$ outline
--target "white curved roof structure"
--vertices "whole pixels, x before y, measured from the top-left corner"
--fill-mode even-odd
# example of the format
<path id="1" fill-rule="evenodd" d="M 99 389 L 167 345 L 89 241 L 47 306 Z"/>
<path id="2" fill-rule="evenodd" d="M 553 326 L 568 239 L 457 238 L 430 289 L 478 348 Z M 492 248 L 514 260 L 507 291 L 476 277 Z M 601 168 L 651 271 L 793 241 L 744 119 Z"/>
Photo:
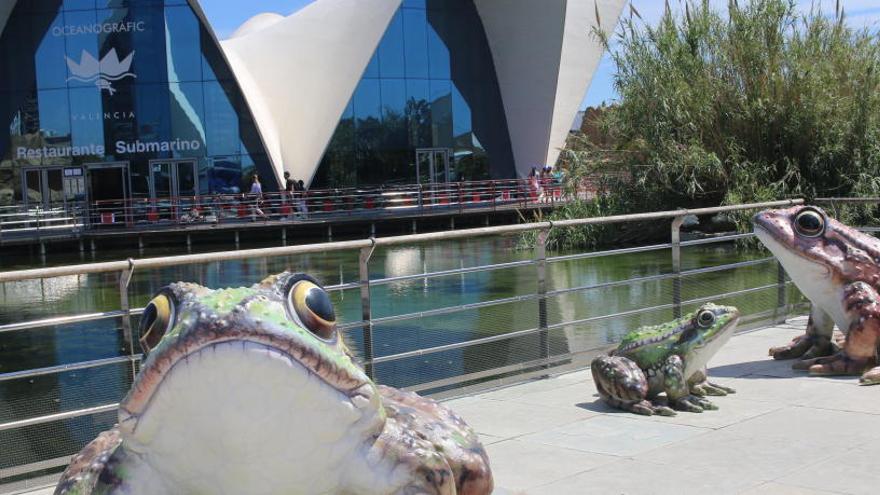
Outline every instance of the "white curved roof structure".
<path id="1" fill-rule="evenodd" d="M 356 86 L 401 0 L 318 0 L 293 14 L 264 27 L 221 42 L 222 47 L 251 109 L 279 179 L 284 170 L 310 184 L 325 149 Z"/>
<path id="2" fill-rule="evenodd" d="M 276 14 L 260 14 L 245 22 L 222 46 L 250 106 L 279 178 L 284 170 L 310 183 L 348 102 L 401 0 L 318 0 L 286 18 Z M 554 164 L 605 48 L 591 32 L 598 25 L 596 12 L 606 33 L 613 29 L 627 0 L 474 0 L 491 50 L 508 126 L 517 175 L 525 176 L 534 165 Z"/>
<path id="3" fill-rule="evenodd" d="M 282 15 L 275 13 L 266 12 L 255 15 L 246 21 L 236 29 L 230 37 L 231 38 L 237 38 L 266 28 L 284 19 Z"/>
<path id="4" fill-rule="evenodd" d="M 475 0 L 493 56 L 505 109 L 518 175 L 525 176 L 534 165 L 554 164 L 604 51 L 603 47 L 592 34 L 598 10 L 602 28 L 607 32 L 614 28 L 626 0 Z"/>

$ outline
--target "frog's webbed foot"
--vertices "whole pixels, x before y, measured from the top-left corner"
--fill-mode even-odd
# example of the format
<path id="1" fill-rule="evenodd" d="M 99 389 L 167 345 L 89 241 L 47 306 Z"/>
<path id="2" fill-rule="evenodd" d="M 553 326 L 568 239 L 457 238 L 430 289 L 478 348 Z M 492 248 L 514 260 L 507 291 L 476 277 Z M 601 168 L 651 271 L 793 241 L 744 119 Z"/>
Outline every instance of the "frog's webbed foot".
<path id="1" fill-rule="evenodd" d="M 824 375 L 828 376 L 839 375 L 861 375 L 875 364 L 875 359 L 871 358 L 856 358 L 850 357 L 844 350 L 832 356 L 818 358 L 806 361 L 802 361 L 809 371 L 811 375 Z"/>
<path id="2" fill-rule="evenodd" d="M 788 345 L 774 347 L 769 350 L 769 355 L 778 360 L 785 360 L 799 358 L 806 360 L 832 355 L 837 351 L 831 340 L 833 329 L 833 321 L 828 314 L 813 306 L 807 325 L 806 333 L 793 339 Z M 798 368 L 800 364 L 796 363 L 792 367 Z"/>
<path id="3" fill-rule="evenodd" d="M 691 394 L 675 399 L 670 399 L 669 402 L 670 406 L 677 410 L 692 412 L 697 413 L 701 413 L 706 410 L 716 410 L 719 408 L 707 399 L 700 396 Z"/>
<path id="4" fill-rule="evenodd" d="M 692 395 L 701 396 L 724 396 L 735 393 L 735 390 L 732 388 L 712 383 L 708 381 L 705 381 L 691 386 L 690 391 Z"/>
<path id="5" fill-rule="evenodd" d="M 636 403 L 630 403 L 619 406 L 622 409 L 638 414 L 650 416 L 652 415 L 667 416 L 674 416 L 677 414 L 675 410 L 663 404 L 656 404 L 647 400 L 643 400 Z"/>
<path id="6" fill-rule="evenodd" d="M 875 385 L 880 384 L 880 366 L 877 366 L 863 374 L 860 379 L 860 385 Z"/>

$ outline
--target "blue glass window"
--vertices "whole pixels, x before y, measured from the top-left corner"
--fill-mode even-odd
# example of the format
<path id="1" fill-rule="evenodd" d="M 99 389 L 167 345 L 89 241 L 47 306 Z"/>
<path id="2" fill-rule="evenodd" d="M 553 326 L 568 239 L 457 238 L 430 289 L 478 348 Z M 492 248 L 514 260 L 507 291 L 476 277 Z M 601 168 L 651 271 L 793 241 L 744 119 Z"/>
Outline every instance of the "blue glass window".
<path id="1" fill-rule="evenodd" d="M 386 78 L 402 78 L 406 75 L 405 66 L 404 33 L 403 18 L 399 10 L 392 19 L 379 45 L 378 50 L 381 77 Z"/>
<path id="2" fill-rule="evenodd" d="M 99 74 L 99 64 L 101 57 L 98 50 L 98 38 L 96 34 L 75 32 L 63 37 L 63 40 L 66 44 L 66 57 L 68 83 L 70 87 L 95 87 Z M 64 26 L 94 26 L 97 22 L 96 11 L 82 11 L 64 12 Z"/>
<path id="3" fill-rule="evenodd" d="M 404 43 L 406 63 L 406 77 L 411 78 L 429 78 L 427 38 L 427 22 L 425 12 L 420 10 L 408 9 L 403 9 Z"/>
<path id="4" fill-rule="evenodd" d="M 378 122 L 381 118 L 381 98 L 378 80 L 365 79 L 360 82 L 355 91 L 353 99 L 353 105 L 354 115 L 359 125 L 363 122 L 371 119 Z"/>
<path id="5" fill-rule="evenodd" d="M 445 148 L 452 158 L 451 180 L 481 179 L 493 175 L 500 178 L 514 176 L 513 159 L 504 111 L 491 54 L 479 15 L 472 0 L 405 0 L 392 19 L 377 49 L 376 54 L 351 100 L 356 126 L 347 116 L 341 119 L 316 175 L 317 187 L 360 184 L 415 181 L 414 159 L 418 148 Z M 381 125 L 373 117 L 376 106 L 376 78 L 380 93 Z M 396 118 L 402 106 L 403 120 Z M 373 64 L 378 58 L 378 74 Z"/>
<path id="6" fill-rule="evenodd" d="M 205 128 L 207 139 L 207 150 L 210 155 L 232 155 L 241 153 L 240 146 L 238 116 L 221 82 L 204 82 Z"/>
<path id="7" fill-rule="evenodd" d="M 201 81 L 201 52 L 199 34 L 199 22 L 190 8 L 186 7 L 167 7 L 165 11 L 165 23 L 166 27 L 165 40 L 167 60 L 167 72 L 169 81 Z"/>
<path id="8" fill-rule="evenodd" d="M 101 89 L 93 85 L 91 87 L 73 88 L 69 89 L 72 144 L 76 146 L 104 145 L 103 120 L 103 112 L 101 94 Z"/>
<path id="9" fill-rule="evenodd" d="M 34 15 L 32 26 L 36 27 L 46 22 L 51 17 L 55 17 L 49 28 L 49 33 L 43 36 L 36 51 L 34 62 L 34 66 L 36 70 L 37 84 L 39 88 L 66 88 L 68 78 L 65 45 L 64 37 L 52 35 L 64 26 L 63 15 L 55 16 L 51 14 Z M 72 60 L 79 62 L 78 58 Z"/>
<path id="10" fill-rule="evenodd" d="M 96 6 L 95 0 L 64 0 L 62 6 L 63 10 L 93 10 Z"/>
<path id="11" fill-rule="evenodd" d="M 202 82 L 189 82 L 185 83 L 169 83 L 171 131 L 173 137 L 190 141 L 195 141 L 199 143 L 198 149 L 177 152 L 176 157 L 199 156 L 203 154 L 207 139 L 204 110 L 203 86 Z"/>
<path id="12" fill-rule="evenodd" d="M 193 158 L 198 162 L 200 193 L 240 191 L 243 166 L 265 175 L 264 188 L 268 191 L 277 187 L 265 150 L 249 110 L 217 44 L 185 0 L 20 0 L 13 8 L 0 39 L 0 115 L 7 119 L 0 128 L 0 162 L 13 164 L 0 173 L 0 187 L 20 190 L 22 165 L 74 165 L 113 161 L 128 162 L 133 196 L 150 196 L 148 167 L 150 159 Z M 95 147 L 89 156 L 15 160 L 12 144 L 28 147 Z M 121 191 L 102 191 L 102 195 L 122 195 Z"/>
<path id="13" fill-rule="evenodd" d="M 70 144 L 71 123 L 70 118 L 70 108 L 68 102 L 68 92 L 64 89 L 39 90 L 37 100 L 39 112 L 40 129 L 43 136 L 46 141 L 56 144 Z"/>
<path id="14" fill-rule="evenodd" d="M 379 77 L 379 59 L 378 52 L 375 52 L 371 58 L 364 72 L 364 77 L 375 78 Z"/>

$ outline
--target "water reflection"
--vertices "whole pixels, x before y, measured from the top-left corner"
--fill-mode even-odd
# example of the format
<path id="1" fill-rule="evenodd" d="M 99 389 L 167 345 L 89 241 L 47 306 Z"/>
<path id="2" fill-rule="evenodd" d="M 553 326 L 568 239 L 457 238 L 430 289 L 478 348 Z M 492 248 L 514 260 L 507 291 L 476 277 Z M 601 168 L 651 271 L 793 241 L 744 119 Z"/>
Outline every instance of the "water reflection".
<path id="1" fill-rule="evenodd" d="M 549 333 L 549 349 L 553 356 L 594 349 L 616 341 L 626 331 L 639 325 L 659 323 L 671 319 L 670 309 L 579 324 L 564 323 L 671 303 L 671 280 L 664 280 L 560 294 L 547 299 L 547 323 L 561 326 Z M 214 288 L 251 285 L 267 276 L 287 269 L 308 272 L 327 285 L 358 280 L 357 252 L 331 252 L 293 257 L 261 258 L 135 271 L 129 288 L 132 306 L 143 306 L 158 289 L 174 280 L 191 281 Z M 538 328 L 538 301 L 528 299 L 452 313 L 377 324 L 374 329 L 374 355 L 382 356 Z M 399 282 L 372 287 L 373 315 L 377 318 L 532 294 L 538 288 L 535 265 L 509 269 Z M 132 366 L 122 364 L 0 383 L 0 422 L 105 404 L 118 400 L 131 384 Z M 118 318 L 58 326 L 37 330 L 0 333 L 0 373 L 124 355 L 126 344 Z M 0 322 L 5 323 L 62 315 L 119 309 L 118 273 L 0 284 Z M 539 334 L 376 364 L 377 381 L 397 386 L 409 386 L 539 359 L 543 354 Z M 516 249 L 514 238 L 486 238 L 375 250 L 369 272 L 372 279 L 529 259 L 534 253 Z M 547 264 L 548 290 L 594 285 L 628 278 L 667 273 L 672 270 L 668 250 Z M 776 282 L 776 271 L 771 264 L 686 278 L 681 292 L 684 300 Z M 684 254 L 685 269 L 708 266 L 763 256 L 738 252 L 729 247 L 689 247 Z M 72 446 L 92 437 L 104 419 L 86 418 L 50 425 L 62 433 L 58 455 L 70 454 Z M 777 295 L 775 288 L 717 302 L 736 304 L 747 314 L 775 307 Z M 361 311 L 358 289 L 331 294 L 342 322 L 360 321 Z M 0 443 L 27 441 L 31 452 L 47 452 L 41 439 L 43 429 L 35 429 L 30 439 L 19 430 L 0 435 Z M 347 336 L 356 352 L 363 356 L 361 329 L 352 330 Z M 105 258 L 120 259 L 129 255 L 124 252 L 103 252 Z M 149 257 L 168 253 L 161 249 L 146 252 Z M 65 263 L 64 254 L 49 261 Z"/>

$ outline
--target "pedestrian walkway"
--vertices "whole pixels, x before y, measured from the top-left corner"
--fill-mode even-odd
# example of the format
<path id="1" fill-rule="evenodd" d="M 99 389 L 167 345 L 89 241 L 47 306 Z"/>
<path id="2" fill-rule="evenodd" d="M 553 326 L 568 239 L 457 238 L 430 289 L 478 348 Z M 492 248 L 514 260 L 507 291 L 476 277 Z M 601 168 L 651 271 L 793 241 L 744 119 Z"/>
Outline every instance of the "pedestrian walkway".
<path id="1" fill-rule="evenodd" d="M 806 320 L 800 317 L 782 325 L 735 336 L 710 363 L 710 375 L 715 382 L 736 388 L 734 396 L 711 398 L 721 409 L 700 414 L 680 413 L 675 417 L 645 417 L 613 410 L 598 399 L 589 369 L 446 401 L 477 430 L 487 448 L 495 476 L 496 494 L 741 494 L 875 494 L 880 483 L 880 386 L 860 387 L 856 377 L 830 378 L 810 377 L 790 369 L 790 363 L 771 360 L 766 350 L 803 332 Z M 53 493 L 48 489 L 32 493 L 41 495 Z"/>
<path id="2" fill-rule="evenodd" d="M 790 362 L 774 361 L 767 356 L 767 349 L 803 332 L 806 320 L 801 317 L 782 325 L 736 336 L 710 361 L 710 376 L 718 383 L 736 388 L 737 394 L 712 399 L 721 409 L 700 414 L 680 413 L 675 417 L 644 417 L 612 410 L 598 399 L 589 370 L 534 381 L 446 402 L 478 431 L 486 445 L 495 476 L 497 494 L 682 494 L 686 493 L 809 494 L 876 494 L 880 481 L 880 386 L 860 387 L 856 377 L 834 378 L 810 377 L 790 369 Z"/>

